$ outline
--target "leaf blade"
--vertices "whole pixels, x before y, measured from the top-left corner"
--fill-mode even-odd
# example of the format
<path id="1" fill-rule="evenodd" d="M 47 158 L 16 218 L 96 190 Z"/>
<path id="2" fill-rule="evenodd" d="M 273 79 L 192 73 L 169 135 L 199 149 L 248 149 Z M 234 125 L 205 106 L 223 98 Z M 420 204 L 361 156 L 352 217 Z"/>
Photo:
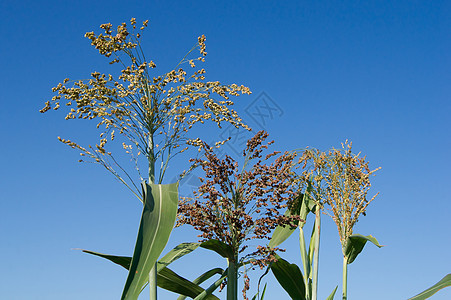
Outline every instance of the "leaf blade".
<path id="1" fill-rule="evenodd" d="M 214 268 L 205 272 L 191 282 L 197 285 L 201 284 L 202 283 L 210 278 L 216 274 L 223 274 L 224 272 L 224 270 L 220 268 Z M 182 300 L 186 299 L 187 295 L 182 295 L 177 298 L 177 300 Z"/>
<path id="2" fill-rule="evenodd" d="M 158 274 L 157 280 L 158 286 L 165 289 L 173 292 L 179 294 L 193 298 L 195 298 L 206 290 L 177 274 L 173 271 L 166 267 L 163 267 Z M 209 294 L 203 299 L 214 300 L 220 300 L 216 296 Z"/>
<path id="3" fill-rule="evenodd" d="M 303 276 L 299 268 L 296 264 L 291 264 L 285 260 L 279 257 L 277 257 L 278 260 L 271 265 L 271 270 L 279 283 L 290 296 L 294 300 L 305 300 L 305 288 Z"/>
<path id="4" fill-rule="evenodd" d="M 201 244 L 202 243 L 181 243 L 175 247 L 159 260 L 157 264 L 157 271 L 161 270 L 162 269 L 170 264 L 176 260 L 192 252 L 198 248 Z"/>
<path id="5" fill-rule="evenodd" d="M 128 276 L 122 294 L 121 299 L 128 300 L 136 300 L 141 292 L 141 288 L 148 280 L 149 273 L 166 245 L 175 222 L 178 203 L 178 183 L 164 185 L 158 184 L 148 184 L 143 181 L 142 188 L 143 186 L 144 205 L 137 239 Z"/>
<path id="6" fill-rule="evenodd" d="M 201 247 L 206 249 L 211 250 L 217 253 L 223 257 L 225 258 L 234 259 L 234 255 L 233 250 L 230 246 L 218 240 L 212 239 L 201 243 L 200 246 Z"/>
<path id="7" fill-rule="evenodd" d="M 332 292 L 326 299 L 327 300 L 333 300 L 336 292 L 338 288 L 338 286 L 336 286 L 334 290 Z"/>
<path id="8" fill-rule="evenodd" d="M 434 285 L 415 296 L 407 300 L 422 300 L 426 299 L 430 297 L 440 290 L 446 287 L 451 286 L 451 273 L 449 273 L 438 282 Z"/>
<path id="9" fill-rule="evenodd" d="M 347 264 L 351 264 L 361 252 L 363 249 L 367 241 L 368 242 L 369 241 L 379 248 L 383 247 L 383 245 L 380 245 L 376 238 L 370 235 L 366 236 L 365 236 L 358 234 L 354 234 L 350 236 L 349 236 L 347 240 L 346 245 L 344 252 L 344 254 L 347 258 L 348 260 Z"/>

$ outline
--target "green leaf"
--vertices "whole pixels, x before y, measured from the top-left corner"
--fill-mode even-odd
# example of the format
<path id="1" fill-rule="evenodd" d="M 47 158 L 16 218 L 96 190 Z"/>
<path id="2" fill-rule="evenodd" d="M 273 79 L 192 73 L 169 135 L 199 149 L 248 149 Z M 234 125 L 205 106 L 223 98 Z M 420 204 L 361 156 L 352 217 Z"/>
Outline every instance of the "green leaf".
<path id="1" fill-rule="evenodd" d="M 222 268 L 214 268 L 202 274 L 194 280 L 193 279 L 193 283 L 198 284 L 200 284 L 211 278 L 213 276 L 217 274 L 221 274 L 225 272 L 224 271 Z"/>
<path id="2" fill-rule="evenodd" d="M 199 295 L 205 291 L 205 290 L 197 285 L 186 279 L 180 276 L 168 268 L 167 267 L 163 267 L 158 274 L 157 281 L 158 286 L 160 287 L 178 294 L 184 295 L 192 298 L 196 298 Z M 220 300 L 215 296 L 208 293 L 204 299 L 213 300 Z"/>
<path id="3" fill-rule="evenodd" d="M 128 270 L 130 269 L 131 262 L 132 258 L 130 257 L 122 256 L 118 256 L 110 255 L 82 249 L 82 252 L 90 254 L 104 258 L 113 262 L 123 267 Z"/>
<path id="4" fill-rule="evenodd" d="M 326 299 L 327 300 L 333 300 L 338 287 L 337 285 L 334 290 L 332 292 Z"/>
<path id="5" fill-rule="evenodd" d="M 271 239 L 268 245 L 269 247 L 274 248 L 278 246 L 284 242 L 296 229 L 297 227 L 284 226 L 278 225 L 272 234 Z M 291 211 L 288 208 L 284 214 L 284 216 L 289 216 L 293 215 Z"/>
<path id="6" fill-rule="evenodd" d="M 266 290 L 267 284 L 265 284 L 261 297 L 257 298 L 259 295 L 259 293 L 257 293 L 257 294 L 253 296 L 252 300 L 263 300 L 264 298 L 264 297 Z"/>
<path id="7" fill-rule="evenodd" d="M 294 300 L 305 300 L 305 288 L 303 276 L 299 268 L 296 264 L 291 264 L 285 260 L 277 256 L 278 261 L 271 265 L 271 269 L 273 273 L 277 280 L 284 289 L 290 296 Z"/>
<path id="8" fill-rule="evenodd" d="M 228 272 L 228 267 L 222 274 L 222 276 L 212 284 L 194 299 L 195 300 L 201 300 L 206 299 L 206 297 L 219 287 L 224 280 L 227 276 Z"/>
<path id="9" fill-rule="evenodd" d="M 344 252 L 344 254 L 347 258 L 347 263 L 350 264 L 355 260 L 358 255 L 363 249 L 367 241 L 369 241 L 375 245 L 380 248 L 383 247 L 373 236 L 369 235 L 370 236 L 365 236 L 358 234 L 354 234 L 350 236 L 349 236 L 347 240 L 346 245 Z"/>
<path id="10" fill-rule="evenodd" d="M 296 200 L 293 209 L 287 209 L 284 215 L 286 216 L 299 215 L 304 222 L 301 222 L 300 226 L 301 228 L 304 226 L 307 216 L 310 211 L 309 207 L 311 199 L 305 194 L 300 194 Z M 297 227 L 293 228 L 289 226 L 281 226 L 277 226 L 272 235 L 270 241 L 268 245 L 269 247 L 274 248 L 281 244 L 295 231 Z"/>
<path id="11" fill-rule="evenodd" d="M 148 280 L 149 273 L 166 245 L 175 222 L 178 203 L 178 183 L 164 185 L 158 184 L 148 184 L 143 181 L 143 201 L 144 205 L 137 239 L 126 284 L 125 284 L 121 299 L 128 300 L 137 300 L 142 287 Z"/>
<path id="12" fill-rule="evenodd" d="M 190 253 L 199 247 L 201 243 L 181 243 L 169 252 L 162 258 L 157 262 L 157 273 L 162 269 L 183 256 Z M 110 255 L 96 252 L 88 250 L 81 249 L 83 252 L 101 257 L 111 261 L 129 270 L 131 263 L 132 257 Z"/>
<path id="13" fill-rule="evenodd" d="M 437 283 L 436 284 L 417 295 L 413 297 L 408 299 L 409 300 L 421 300 L 426 299 L 430 297 L 441 289 L 445 288 L 446 287 L 451 286 L 451 273 L 449 274 L 448 274 Z"/>
<path id="14" fill-rule="evenodd" d="M 313 225 L 313 226 L 309 243 L 309 247 L 306 259 L 307 263 L 306 269 L 308 272 L 308 274 L 306 274 L 306 281 L 309 277 L 311 279 L 313 278 L 312 269 L 312 265 L 315 249 L 315 242 L 318 237 L 318 227 L 316 223 L 317 221 L 315 217 L 315 221 Z"/>
<path id="15" fill-rule="evenodd" d="M 265 284 L 262 294 L 261 298 L 259 299 L 262 300 L 263 300 L 265 295 L 267 284 Z"/>
<path id="16" fill-rule="evenodd" d="M 170 264 L 174 261 L 180 258 L 185 255 L 190 253 L 196 249 L 202 244 L 200 243 L 181 243 L 174 248 L 158 261 L 157 266 L 157 271 L 158 271 Z"/>
<path id="17" fill-rule="evenodd" d="M 193 279 L 192 283 L 198 285 L 209 279 L 216 274 L 223 274 L 224 272 L 224 270 L 220 268 L 214 268 L 204 273 L 194 280 Z M 178 296 L 177 300 L 185 300 L 187 295 L 183 295 L 179 297 Z"/>
<path id="18" fill-rule="evenodd" d="M 221 274 L 225 271 L 220 268 L 215 268 L 206 272 L 192 282 L 178 275 L 167 267 L 166 266 L 182 256 L 196 249 L 195 245 L 199 246 L 201 243 L 184 243 L 177 246 L 162 258 L 158 263 L 157 285 L 160 287 L 173 292 L 184 295 L 179 299 L 184 299 L 188 296 L 194 298 L 205 290 L 198 285 L 216 274 Z M 132 258 L 130 257 L 109 255 L 82 249 L 83 252 L 104 258 L 113 262 L 127 269 L 128 270 L 130 266 Z M 218 299 L 216 296 L 210 296 L 205 299 Z M 141 289 L 147 284 L 147 281 Z"/>
<path id="19" fill-rule="evenodd" d="M 214 251 L 220 255 L 225 258 L 234 259 L 234 255 L 233 250 L 230 246 L 220 241 L 212 239 L 204 242 L 200 244 L 201 247 L 207 249 Z"/>

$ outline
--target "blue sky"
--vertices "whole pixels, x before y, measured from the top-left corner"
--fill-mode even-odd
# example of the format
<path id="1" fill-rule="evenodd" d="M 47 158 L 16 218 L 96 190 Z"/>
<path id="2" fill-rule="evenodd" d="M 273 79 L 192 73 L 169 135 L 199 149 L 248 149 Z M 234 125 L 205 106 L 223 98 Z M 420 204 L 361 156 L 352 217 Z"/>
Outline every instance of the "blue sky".
<path id="1" fill-rule="evenodd" d="M 0 251 L 3 261 L 0 271 L 0 293 L 2 299 L 119 299 L 127 274 L 120 267 L 70 249 L 81 248 L 122 255 L 132 254 L 141 210 L 141 203 L 110 175 L 98 166 L 77 163 L 78 154 L 57 141 L 56 136 L 76 138 L 82 142 L 95 143 L 96 137 L 92 124 L 65 121 L 63 112 L 40 114 L 43 103 L 52 97 L 51 88 L 66 77 L 75 79 L 88 77 L 91 71 L 101 71 L 107 67 L 106 62 L 83 36 L 85 32 L 95 30 L 104 22 L 117 24 L 135 17 L 139 20 L 150 19 L 150 25 L 144 36 L 146 52 L 157 64 L 161 73 L 167 71 L 191 48 L 200 34 L 207 37 L 207 79 L 248 85 L 254 94 L 237 99 L 236 109 L 254 129 L 267 129 L 281 151 L 311 146 L 324 150 L 338 146 L 346 139 L 353 141 L 354 150 L 367 156 L 373 168 L 382 167 L 374 179 L 371 193 L 381 192 L 356 227 L 355 233 L 372 234 L 386 247 L 379 249 L 368 245 L 363 254 L 350 266 L 348 283 L 349 299 L 406 299 L 438 281 L 451 270 L 449 227 L 451 206 L 449 197 L 451 84 L 451 3 L 446 1 L 320 1 L 231 1 L 225 2 L 183 1 L 5 1 L 0 3 L 1 65 L 0 156 Z M 324 299 L 336 285 L 341 286 L 341 252 L 335 225 L 324 217 L 320 264 L 319 298 Z M 208 267 L 226 263 L 205 251 L 200 250 L 190 257 L 175 264 L 174 269 L 189 277 Z M 194 230 L 177 229 L 172 234 L 168 247 L 196 239 Z M 288 299 L 269 274 L 267 299 Z M 263 105 L 261 101 L 271 104 L 276 114 L 260 119 L 256 118 L 254 109 Z M 288 259 L 299 262 L 297 241 L 295 237 L 285 243 Z M 450 299 L 451 288 L 437 293 L 432 299 Z M 173 295 L 161 291 L 160 299 L 174 299 Z M 211 138 L 226 133 L 211 130 Z M 173 166 L 169 178 L 181 171 Z M 187 163 L 179 160 L 180 169 L 187 168 Z M 257 272 L 251 278 L 256 283 Z"/>

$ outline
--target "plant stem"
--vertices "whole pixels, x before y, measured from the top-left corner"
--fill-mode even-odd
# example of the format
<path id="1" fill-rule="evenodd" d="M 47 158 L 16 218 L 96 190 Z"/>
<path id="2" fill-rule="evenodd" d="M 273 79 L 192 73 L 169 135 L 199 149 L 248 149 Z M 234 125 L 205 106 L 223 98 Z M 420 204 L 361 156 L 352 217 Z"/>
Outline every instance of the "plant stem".
<path id="1" fill-rule="evenodd" d="M 148 151 L 149 175 L 149 183 L 154 183 L 155 181 L 155 164 L 154 151 L 154 147 L 153 134 L 150 134 L 150 135 L 148 143 Z"/>
<path id="2" fill-rule="evenodd" d="M 227 284 L 227 300 L 237 300 L 237 280 L 238 274 L 237 263 L 238 257 L 236 256 L 234 260 L 228 259 L 228 263 Z"/>
<path id="3" fill-rule="evenodd" d="M 304 275 L 304 284 L 306 288 L 306 300 L 310 300 L 310 299 L 309 276 L 311 263 L 309 260 L 306 249 L 304 233 L 303 229 L 301 226 L 301 222 L 299 222 L 299 237 L 301 256 L 303 265 Z"/>
<path id="4" fill-rule="evenodd" d="M 150 300 L 156 300 L 157 298 L 157 265 L 155 264 L 153 268 L 151 270 L 149 274 L 149 284 L 150 296 Z"/>
<path id="5" fill-rule="evenodd" d="M 346 300 L 347 300 L 347 270 L 348 260 L 346 256 L 344 256 L 343 259 L 343 298 L 341 299 Z"/>
<path id="6" fill-rule="evenodd" d="M 318 204 L 317 204 L 315 212 L 315 226 L 316 231 L 315 235 L 316 237 L 314 241 L 314 250 L 313 265 L 312 292 L 312 300 L 317 300 L 318 278 L 319 256 L 320 238 L 321 216 L 321 209 L 320 209 Z"/>
<path id="7" fill-rule="evenodd" d="M 153 134 L 151 134 L 149 138 L 148 146 L 149 148 L 149 156 L 148 160 L 149 164 L 149 183 L 154 183 L 155 181 L 155 170 L 154 149 Z M 157 263 L 155 263 L 149 274 L 149 286 L 150 300 L 157 300 Z"/>

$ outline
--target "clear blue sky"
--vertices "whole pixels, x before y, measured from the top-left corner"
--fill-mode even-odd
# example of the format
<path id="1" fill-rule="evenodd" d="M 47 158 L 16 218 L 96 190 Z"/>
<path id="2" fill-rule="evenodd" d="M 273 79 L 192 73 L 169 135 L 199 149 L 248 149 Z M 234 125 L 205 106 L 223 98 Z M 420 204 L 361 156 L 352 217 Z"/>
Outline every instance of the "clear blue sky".
<path id="1" fill-rule="evenodd" d="M 95 135 L 89 123 L 65 121 L 63 112 L 41 114 L 37 112 L 52 95 L 51 88 L 66 77 L 75 79 L 88 77 L 91 71 L 102 71 L 106 63 L 82 35 L 107 22 L 117 24 L 135 17 L 139 20 L 150 19 L 150 26 L 144 36 L 147 54 L 165 71 L 179 60 L 202 33 L 207 37 L 208 79 L 246 84 L 254 93 L 237 101 L 237 109 L 246 121 L 255 129 L 266 128 L 281 150 L 312 146 L 323 150 L 338 146 L 346 139 L 353 140 L 354 150 L 366 154 L 373 168 L 382 167 L 375 178 L 372 193 L 381 192 L 357 226 L 354 232 L 374 235 L 386 247 L 379 249 L 370 245 L 349 269 L 349 299 L 406 299 L 433 284 L 451 271 L 450 205 L 451 91 L 451 1 L 230 1 L 219 3 L 211 1 L 17 1 L 5 0 L 0 3 L 0 100 L 0 215 L 0 298 L 6 300 L 119 299 L 127 273 L 109 262 L 70 249 L 81 248 L 122 255 L 132 254 L 141 210 L 141 203 L 100 166 L 77 164 L 78 154 L 57 141 L 57 135 L 94 143 Z M 325 220 L 321 247 L 319 297 L 323 300 L 337 284 L 341 287 L 341 255 L 338 237 L 334 223 Z M 207 252 L 200 251 L 176 263 L 173 268 L 188 277 L 207 267 L 225 263 Z M 263 121 L 251 113 L 261 92 L 277 111 Z M 168 247 L 196 239 L 194 231 L 184 229 L 174 231 Z M 267 299 L 289 299 L 269 274 Z M 293 237 L 286 243 L 288 259 L 298 262 L 297 238 Z M 431 299 L 451 299 L 451 289 L 445 289 Z M 162 292 L 160 299 L 174 299 L 173 295 Z M 258 272 L 252 278 L 255 284 Z M 182 170 L 187 164 L 180 162 Z"/>

